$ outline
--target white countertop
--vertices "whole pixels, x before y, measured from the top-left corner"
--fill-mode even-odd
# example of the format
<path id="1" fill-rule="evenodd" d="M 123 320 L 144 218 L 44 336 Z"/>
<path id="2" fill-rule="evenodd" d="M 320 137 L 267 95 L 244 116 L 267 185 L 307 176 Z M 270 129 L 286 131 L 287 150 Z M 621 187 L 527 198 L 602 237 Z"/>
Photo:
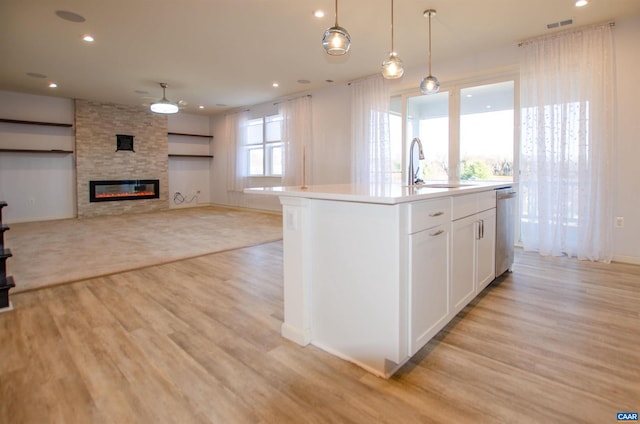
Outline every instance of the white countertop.
<path id="1" fill-rule="evenodd" d="M 429 199 L 473 193 L 513 186 L 512 182 L 506 181 L 504 182 L 464 182 L 459 187 L 449 188 L 441 188 L 427 187 L 431 184 L 443 184 L 443 182 L 428 182 L 424 185 L 418 185 L 410 187 L 398 184 L 347 184 L 313 185 L 303 188 L 299 186 L 287 187 L 272 187 L 250 188 L 243 190 L 248 194 L 273 195 L 283 197 L 297 197 L 315 199 L 384 204 L 390 205 Z"/>

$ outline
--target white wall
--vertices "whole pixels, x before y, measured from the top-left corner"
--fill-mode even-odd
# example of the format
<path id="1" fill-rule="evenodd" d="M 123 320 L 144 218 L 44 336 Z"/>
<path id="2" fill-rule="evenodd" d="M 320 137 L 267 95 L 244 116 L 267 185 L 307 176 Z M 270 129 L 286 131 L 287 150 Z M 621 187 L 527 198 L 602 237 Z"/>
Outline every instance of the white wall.
<path id="1" fill-rule="evenodd" d="M 614 259 L 626 262 L 640 263 L 640 173 L 638 169 L 640 162 L 640 120 L 639 116 L 640 88 L 638 84 L 638 69 L 640 69 L 640 57 L 638 45 L 640 38 L 640 15 L 629 19 L 617 21 L 614 31 L 617 79 L 616 96 L 617 134 L 614 163 L 615 175 L 615 184 L 611 188 L 615 193 L 614 216 L 624 217 L 624 228 L 616 228 L 614 242 Z"/>
<path id="2" fill-rule="evenodd" d="M 346 84 L 342 84 L 306 93 L 312 95 L 312 126 L 313 140 L 308 144 L 307 158 L 309 169 L 309 184 L 347 183 L 350 179 L 351 165 L 350 89 Z M 213 154 L 217 157 L 211 176 L 211 198 L 213 203 L 280 211 L 281 209 L 278 199 L 271 196 L 249 195 L 227 191 L 227 157 L 229 149 L 233 147 L 233 142 L 225 139 L 225 115 L 219 115 L 212 118 L 211 131 L 216 137 L 212 147 Z M 248 107 L 251 117 L 277 112 L 277 107 L 272 102 Z M 282 185 L 279 178 L 254 178 L 249 181 L 249 185 L 257 187 Z"/>
<path id="3" fill-rule="evenodd" d="M 349 86 L 343 84 L 312 92 L 312 111 L 313 138 L 311 150 L 309 154 L 310 184 L 323 184 L 346 183 L 351 180 L 351 93 Z"/>
<path id="4" fill-rule="evenodd" d="M 349 181 L 351 169 L 350 118 L 350 92 L 347 84 L 341 84 L 303 94 L 312 94 L 312 128 L 313 138 L 308 144 L 307 156 L 309 171 L 309 184 L 345 183 Z M 226 158 L 217 162 L 212 174 L 212 202 L 231 205 L 281 211 L 281 208 L 276 198 L 227 192 L 226 188 L 227 174 L 227 166 L 226 159 L 229 149 L 233 147 L 232 141 L 225 139 L 224 115 L 212 117 L 212 132 L 217 136 L 212 148 L 216 157 Z M 248 107 L 252 116 L 259 116 L 264 113 L 277 113 L 277 107 L 270 103 Z M 272 178 L 257 178 L 249 180 L 249 184 L 256 187 L 280 185 L 280 180 Z"/>
<path id="5" fill-rule="evenodd" d="M 0 200 L 8 201 L 8 207 L 3 210 L 4 223 L 10 223 L 74 217 L 76 213 L 75 206 L 75 166 L 73 154 L 20 152 L 0 152 Z M 74 100 L 2 91 L 0 91 L 0 118 L 9 119 L 74 124 Z M 0 123 L 0 149 L 74 150 L 75 144 L 74 129 L 70 128 L 21 124 Z"/>
<path id="6" fill-rule="evenodd" d="M 211 203 L 211 171 L 215 164 L 215 158 L 197 157 L 169 157 L 169 203 L 171 208 L 191 207 Z M 168 131 L 173 133 L 207 135 L 211 134 L 210 129 L 210 117 L 179 113 L 168 117 Z M 177 154 L 211 155 L 211 147 L 213 140 L 209 138 L 178 135 L 168 135 L 168 154 Z"/>

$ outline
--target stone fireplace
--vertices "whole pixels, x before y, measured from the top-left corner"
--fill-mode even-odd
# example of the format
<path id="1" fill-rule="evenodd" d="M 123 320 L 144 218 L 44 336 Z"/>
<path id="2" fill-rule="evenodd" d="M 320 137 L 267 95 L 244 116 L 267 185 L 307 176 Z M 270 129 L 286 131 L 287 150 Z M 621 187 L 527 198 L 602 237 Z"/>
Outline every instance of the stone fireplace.
<path id="1" fill-rule="evenodd" d="M 142 106 L 130 106 L 81 100 L 76 100 L 75 114 L 76 140 L 76 165 L 77 209 L 78 217 L 86 217 L 145 212 L 168 209 L 168 149 L 167 120 L 166 116 L 152 113 Z M 117 143 L 118 135 L 126 134 L 135 137 L 135 149 L 127 150 L 119 149 Z M 137 200 L 135 201 L 114 201 L 116 200 Z"/>

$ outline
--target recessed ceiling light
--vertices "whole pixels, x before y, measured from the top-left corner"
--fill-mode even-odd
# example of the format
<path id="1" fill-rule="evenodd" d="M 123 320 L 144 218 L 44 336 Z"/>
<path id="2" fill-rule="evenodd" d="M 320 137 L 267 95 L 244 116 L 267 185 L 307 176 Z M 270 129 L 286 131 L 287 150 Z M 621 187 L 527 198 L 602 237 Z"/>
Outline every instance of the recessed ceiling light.
<path id="1" fill-rule="evenodd" d="M 328 83 L 333 83 L 334 81 L 335 80 L 327 79 L 324 81 Z"/>
<path id="2" fill-rule="evenodd" d="M 149 94 L 149 92 L 144 90 L 134 90 L 135 93 L 143 95 Z"/>
<path id="3" fill-rule="evenodd" d="M 55 14 L 62 19 L 72 22 L 79 23 L 87 21 L 84 17 L 78 14 L 72 12 L 59 10 L 55 12 Z"/>
<path id="4" fill-rule="evenodd" d="M 325 15 L 324 11 L 320 10 L 315 10 L 313 13 L 314 17 L 319 18 L 323 18 Z"/>
<path id="5" fill-rule="evenodd" d="M 279 87 L 279 84 L 276 82 L 275 82 L 271 85 L 274 87 Z"/>
<path id="6" fill-rule="evenodd" d="M 470 94 L 466 94 L 467 99 L 468 98 L 470 98 L 474 95 Z"/>
<path id="7" fill-rule="evenodd" d="M 49 83 L 48 87 L 51 88 L 56 88 L 58 87 L 57 83 L 53 82 Z"/>
<path id="8" fill-rule="evenodd" d="M 90 43 L 95 41 L 93 36 L 87 34 L 82 37 L 82 38 L 84 42 Z"/>
<path id="9" fill-rule="evenodd" d="M 490 105 L 486 105 L 486 109 L 490 109 L 493 107 Z"/>
<path id="10" fill-rule="evenodd" d="M 201 105 L 200 104 L 199 109 L 204 109 L 204 107 L 205 106 Z"/>
<path id="11" fill-rule="evenodd" d="M 585 6 L 589 3 L 588 0 L 578 0 L 575 2 L 575 6 L 577 7 L 581 7 Z"/>
<path id="12" fill-rule="evenodd" d="M 227 107 L 227 104 L 219 103 L 217 104 L 216 105 L 216 106 L 221 107 Z"/>
<path id="13" fill-rule="evenodd" d="M 300 79 L 296 81 L 300 84 L 310 84 L 311 81 L 309 80 L 304 79 Z"/>

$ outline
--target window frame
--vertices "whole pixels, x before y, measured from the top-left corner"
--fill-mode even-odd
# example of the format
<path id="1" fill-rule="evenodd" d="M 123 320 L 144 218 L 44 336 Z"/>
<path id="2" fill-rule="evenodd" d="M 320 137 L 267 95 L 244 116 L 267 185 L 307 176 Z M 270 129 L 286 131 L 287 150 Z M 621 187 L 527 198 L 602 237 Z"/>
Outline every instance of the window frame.
<path id="1" fill-rule="evenodd" d="M 261 142 L 257 143 L 250 143 L 247 136 L 245 147 L 247 174 L 248 178 L 282 178 L 282 171 L 279 175 L 273 172 L 274 167 L 272 153 L 273 155 L 273 149 L 279 147 L 282 153 L 284 147 L 282 139 L 283 123 L 282 115 L 278 113 L 269 113 L 248 120 L 248 127 L 254 122 L 259 121 L 262 127 Z M 267 141 L 267 125 L 268 119 L 274 117 L 280 122 L 280 139 Z M 251 150 L 262 150 L 262 174 L 257 174 L 251 173 Z"/>
<path id="2" fill-rule="evenodd" d="M 443 82 L 440 91 L 449 93 L 449 135 L 448 180 L 456 182 L 460 180 L 461 161 L 460 134 L 460 119 L 461 107 L 460 96 L 461 90 L 474 87 L 510 81 L 514 82 L 514 100 L 513 111 L 514 115 L 513 132 L 513 182 L 517 183 L 519 175 L 520 129 L 519 71 L 515 69 L 496 74 L 477 76 L 472 78 Z M 402 96 L 402 181 L 407 181 L 409 146 L 410 140 L 407 140 L 407 102 L 409 98 L 423 95 L 417 87 L 406 91 L 392 93 L 391 97 Z"/>

